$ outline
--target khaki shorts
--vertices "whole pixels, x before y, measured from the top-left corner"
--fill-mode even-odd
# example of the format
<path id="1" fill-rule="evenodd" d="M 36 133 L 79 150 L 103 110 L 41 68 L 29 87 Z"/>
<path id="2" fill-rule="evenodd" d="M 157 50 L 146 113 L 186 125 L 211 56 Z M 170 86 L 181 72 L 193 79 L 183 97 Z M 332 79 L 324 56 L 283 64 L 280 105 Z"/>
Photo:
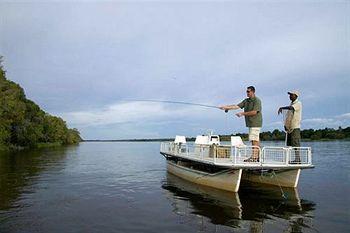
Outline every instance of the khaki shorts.
<path id="1" fill-rule="evenodd" d="M 261 129 L 260 127 L 250 127 L 249 130 L 249 141 L 260 141 L 259 136 Z"/>

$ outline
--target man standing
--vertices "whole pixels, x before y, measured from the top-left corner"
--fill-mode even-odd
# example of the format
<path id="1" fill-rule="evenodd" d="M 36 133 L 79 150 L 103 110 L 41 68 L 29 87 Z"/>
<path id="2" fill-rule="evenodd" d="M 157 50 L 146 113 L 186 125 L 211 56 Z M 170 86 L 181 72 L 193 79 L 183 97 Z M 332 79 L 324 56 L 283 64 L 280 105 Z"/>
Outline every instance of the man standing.
<path id="1" fill-rule="evenodd" d="M 302 105 L 298 98 L 301 94 L 297 91 L 292 91 L 288 92 L 291 102 L 290 106 L 280 107 L 277 114 L 281 114 L 283 110 L 287 110 L 286 116 L 285 120 L 284 125 L 287 135 L 286 134 L 287 140 L 287 146 L 296 147 L 300 147 L 300 142 L 301 138 L 300 131 L 301 121 L 302 109 Z M 291 162 L 293 163 L 300 163 L 300 155 L 296 151 L 295 156 L 295 160 Z"/>
<path id="2" fill-rule="evenodd" d="M 230 105 L 220 106 L 220 110 L 221 109 L 226 111 L 240 109 L 238 108 L 244 109 L 244 112 L 240 112 L 235 115 L 239 117 L 244 116 L 246 125 L 249 129 L 249 141 L 251 141 L 253 146 L 261 147 L 259 141 L 260 141 L 259 136 L 262 125 L 262 108 L 261 101 L 255 94 L 255 88 L 252 86 L 248 86 L 246 92 L 248 98 L 245 99 L 240 103 L 236 105 Z M 245 160 L 245 162 L 258 162 L 259 160 L 258 153 L 254 152 L 251 159 Z"/>

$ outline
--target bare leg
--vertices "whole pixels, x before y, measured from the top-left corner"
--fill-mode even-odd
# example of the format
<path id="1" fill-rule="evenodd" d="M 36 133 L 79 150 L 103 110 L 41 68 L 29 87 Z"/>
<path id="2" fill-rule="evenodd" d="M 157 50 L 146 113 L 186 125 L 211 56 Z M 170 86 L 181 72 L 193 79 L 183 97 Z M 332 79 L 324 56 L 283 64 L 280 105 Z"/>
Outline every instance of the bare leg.
<path id="1" fill-rule="evenodd" d="M 258 148 L 254 148 L 253 151 L 252 159 L 257 160 L 259 160 L 259 152 Z M 260 147 L 260 141 L 254 141 L 253 139 L 252 144 L 252 146 Z"/>

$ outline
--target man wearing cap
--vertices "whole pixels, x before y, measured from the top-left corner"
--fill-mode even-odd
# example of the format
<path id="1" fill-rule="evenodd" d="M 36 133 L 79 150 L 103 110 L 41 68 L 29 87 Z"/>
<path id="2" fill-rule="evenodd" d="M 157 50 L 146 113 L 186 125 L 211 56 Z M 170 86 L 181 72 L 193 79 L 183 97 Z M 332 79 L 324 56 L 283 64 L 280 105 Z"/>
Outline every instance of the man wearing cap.
<path id="1" fill-rule="evenodd" d="M 262 108 L 261 101 L 255 94 L 255 90 L 254 86 L 248 86 L 246 92 L 248 98 L 245 99 L 240 103 L 236 105 L 226 105 L 218 107 L 226 112 L 230 110 L 235 110 L 240 108 L 245 110 L 244 112 L 240 112 L 235 115 L 239 117 L 244 116 L 246 125 L 249 129 L 249 141 L 251 141 L 253 146 L 260 147 L 259 138 L 260 131 L 262 126 Z M 254 149 L 254 152 L 251 158 L 244 161 L 246 162 L 258 162 L 259 158 L 258 151 Z"/>
<path id="2" fill-rule="evenodd" d="M 297 90 L 288 92 L 291 102 L 290 106 L 280 107 L 277 114 L 281 114 L 283 110 L 288 110 L 286 114 L 286 118 L 284 124 L 285 129 L 287 133 L 287 146 L 296 147 L 300 147 L 300 142 L 301 138 L 300 131 L 301 121 L 302 109 L 302 105 L 298 98 L 299 98 L 300 94 Z M 300 157 L 298 153 L 296 153 L 295 160 L 291 162 L 294 163 L 299 163 L 300 161 Z"/>

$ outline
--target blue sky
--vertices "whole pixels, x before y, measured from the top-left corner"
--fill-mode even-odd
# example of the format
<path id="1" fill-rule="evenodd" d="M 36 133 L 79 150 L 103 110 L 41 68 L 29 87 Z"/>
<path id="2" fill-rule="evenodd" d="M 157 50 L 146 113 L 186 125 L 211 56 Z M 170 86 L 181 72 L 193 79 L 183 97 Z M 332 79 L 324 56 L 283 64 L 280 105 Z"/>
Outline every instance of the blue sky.
<path id="1" fill-rule="evenodd" d="M 281 127 L 281 117 L 276 114 L 278 107 L 289 103 L 287 90 L 299 89 L 304 109 L 302 128 L 316 128 L 350 126 L 350 77 L 350 3 L 346 1 L 277 1 L 187 2 L 183 1 L 173 2 L 118 1 L 100 2 L 86 1 L 80 2 L 66 1 L 59 3 L 51 1 L 45 3 L 32 1 L 18 2 L 0 1 L 0 54 L 4 56 L 8 78 L 20 84 L 25 90 L 28 98 L 33 100 L 49 113 L 63 117 L 70 127 L 77 127 L 85 139 L 153 138 L 173 136 L 179 134 L 195 136 L 211 129 L 219 133 L 246 132 L 244 120 L 218 110 L 199 107 L 140 102 L 124 102 L 131 99 L 149 99 L 183 101 L 215 105 L 238 103 L 245 97 L 245 87 L 254 84 L 263 103 L 264 131 Z"/>

